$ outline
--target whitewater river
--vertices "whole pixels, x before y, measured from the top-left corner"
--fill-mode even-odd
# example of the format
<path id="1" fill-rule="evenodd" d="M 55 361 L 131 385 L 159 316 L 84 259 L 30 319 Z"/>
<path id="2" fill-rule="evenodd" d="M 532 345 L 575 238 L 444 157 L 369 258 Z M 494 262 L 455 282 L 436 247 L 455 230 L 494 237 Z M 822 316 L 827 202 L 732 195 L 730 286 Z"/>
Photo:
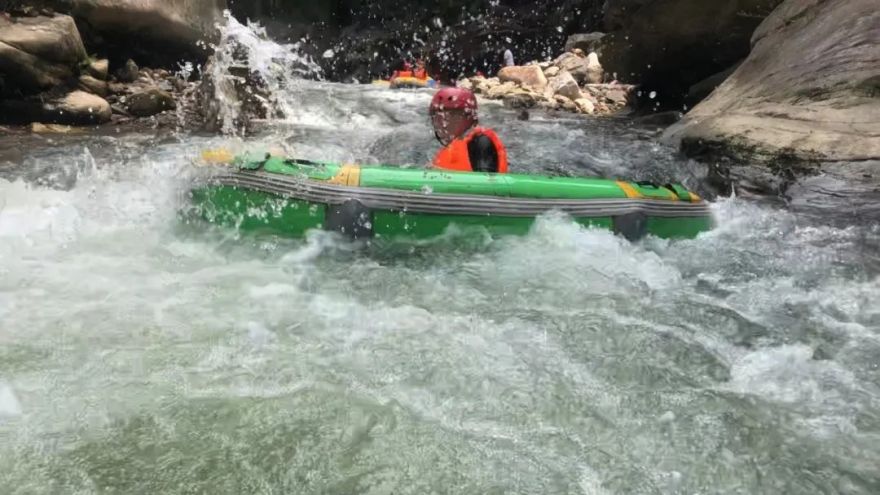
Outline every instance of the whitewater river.
<path id="1" fill-rule="evenodd" d="M 0 492 L 5 494 L 180 493 L 558 494 L 660 493 L 880 493 L 880 228 L 871 210 L 855 214 L 839 207 L 800 210 L 735 198 L 720 198 L 712 204 L 719 228 L 694 240 L 627 242 L 604 231 L 584 229 L 556 216 L 541 218 L 527 237 L 462 239 L 454 235 L 389 251 L 359 250 L 318 233 L 303 241 L 251 236 L 179 219 L 195 156 L 206 147 L 277 146 L 303 158 L 423 165 L 435 149 L 425 112 L 431 93 L 303 82 L 296 90 L 297 111 L 251 140 L 159 133 L 24 138 L 19 161 L 0 163 Z M 705 171 L 657 143 L 654 130 L 622 123 L 534 113 L 524 121 L 513 111 L 487 106 L 483 118 L 508 142 L 513 169 L 565 174 L 677 179 L 697 188 Z"/>

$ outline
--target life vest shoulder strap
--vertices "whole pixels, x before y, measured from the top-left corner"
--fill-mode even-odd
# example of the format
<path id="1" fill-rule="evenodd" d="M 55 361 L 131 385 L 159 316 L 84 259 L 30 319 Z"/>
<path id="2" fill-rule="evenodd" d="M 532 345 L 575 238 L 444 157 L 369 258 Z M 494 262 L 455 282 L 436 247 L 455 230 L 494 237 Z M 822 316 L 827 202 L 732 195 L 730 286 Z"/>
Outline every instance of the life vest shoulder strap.
<path id="1" fill-rule="evenodd" d="M 476 137 L 482 135 L 488 137 L 495 147 L 498 158 L 498 168 L 497 173 L 508 173 L 508 162 L 506 149 L 495 131 L 489 128 L 479 127 L 475 127 L 466 137 L 466 143 L 465 147 Z"/>

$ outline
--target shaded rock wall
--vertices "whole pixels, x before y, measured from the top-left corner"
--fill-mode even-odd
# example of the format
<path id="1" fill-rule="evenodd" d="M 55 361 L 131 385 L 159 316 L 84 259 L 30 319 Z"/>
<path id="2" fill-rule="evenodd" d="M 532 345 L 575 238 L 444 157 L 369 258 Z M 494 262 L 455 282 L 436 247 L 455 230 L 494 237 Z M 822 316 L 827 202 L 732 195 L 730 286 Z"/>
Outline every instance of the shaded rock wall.
<path id="1" fill-rule="evenodd" d="M 782 0 L 609 0 L 606 5 L 606 27 L 615 29 L 602 39 L 601 60 L 606 70 L 622 81 L 641 84 L 645 96 L 655 91 L 656 96 L 648 104 L 655 107 L 681 109 L 689 88 L 708 77 L 729 68 L 749 53 L 749 41 L 755 29 L 762 21 Z"/>

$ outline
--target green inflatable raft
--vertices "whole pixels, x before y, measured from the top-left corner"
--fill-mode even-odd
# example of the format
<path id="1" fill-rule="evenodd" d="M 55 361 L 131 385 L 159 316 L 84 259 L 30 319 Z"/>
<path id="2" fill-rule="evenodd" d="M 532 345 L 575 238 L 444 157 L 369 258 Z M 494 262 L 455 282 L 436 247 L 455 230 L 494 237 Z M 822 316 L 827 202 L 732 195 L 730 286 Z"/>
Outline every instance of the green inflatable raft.
<path id="1" fill-rule="evenodd" d="M 197 216 L 214 223 L 233 226 L 243 230 L 266 231 L 284 235 L 301 236 L 311 229 L 333 230 L 353 238 L 428 238 L 443 234 L 451 225 L 482 227 L 494 234 L 526 234 L 537 216 L 552 211 L 563 212 L 581 225 L 609 229 L 631 240 L 637 240 L 648 234 L 664 238 L 690 238 L 712 227 L 712 217 L 707 203 L 681 185 L 659 185 L 592 178 L 549 177 L 532 175 L 453 172 L 435 169 L 411 169 L 388 166 L 365 166 L 324 163 L 274 157 L 256 159 L 237 158 L 232 166 L 201 180 L 191 191 L 192 210 Z"/>

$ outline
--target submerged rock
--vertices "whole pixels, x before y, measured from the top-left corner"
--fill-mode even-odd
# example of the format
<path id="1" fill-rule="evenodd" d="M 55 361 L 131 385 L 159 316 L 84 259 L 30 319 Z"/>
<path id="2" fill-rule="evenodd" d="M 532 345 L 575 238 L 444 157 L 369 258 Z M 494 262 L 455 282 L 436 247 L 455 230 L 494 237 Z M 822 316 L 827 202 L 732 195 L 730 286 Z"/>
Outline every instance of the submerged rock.
<path id="1" fill-rule="evenodd" d="M 531 93 L 521 90 L 508 94 L 503 97 L 503 101 L 504 105 L 513 108 L 529 108 L 534 107 L 537 103 L 537 97 Z"/>

